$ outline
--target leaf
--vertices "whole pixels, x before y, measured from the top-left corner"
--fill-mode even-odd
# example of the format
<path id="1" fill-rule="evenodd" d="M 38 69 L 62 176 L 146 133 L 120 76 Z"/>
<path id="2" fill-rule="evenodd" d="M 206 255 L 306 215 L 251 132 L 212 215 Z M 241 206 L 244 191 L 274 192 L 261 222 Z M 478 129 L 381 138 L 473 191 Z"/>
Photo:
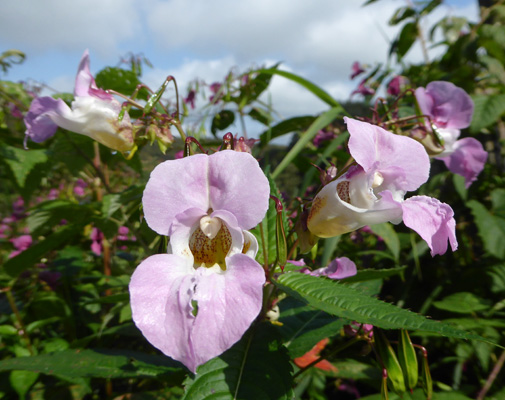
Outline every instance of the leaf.
<path id="1" fill-rule="evenodd" d="M 97 73 L 95 80 L 98 87 L 105 89 L 110 89 L 129 96 L 135 91 L 140 82 L 136 74 L 132 71 L 123 69 L 116 67 L 106 67 Z M 145 93 L 137 97 L 144 99 L 146 98 Z"/>
<path id="2" fill-rule="evenodd" d="M 500 94 L 498 95 L 475 95 L 471 96 L 474 103 L 474 112 L 472 121 L 470 127 L 470 132 L 477 133 L 496 122 L 501 117 L 505 111 L 505 94 Z"/>
<path id="3" fill-rule="evenodd" d="M 399 10 L 398 8 L 388 22 L 388 24 L 393 26 L 398 24 L 400 22 L 412 16 L 416 15 L 416 14 L 415 10 L 409 7 L 400 7 Z"/>
<path id="4" fill-rule="evenodd" d="M 379 381 L 382 377 L 381 371 L 377 368 L 367 364 L 351 359 L 347 359 L 343 360 L 338 360 L 331 363 L 337 368 L 336 376 L 340 378 L 357 380 L 360 379 L 374 380 Z"/>
<path id="5" fill-rule="evenodd" d="M 4 143 L 0 143 L 0 155 L 11 170 L 15 178 L 18 185 L 22 188 L 24 187 L 28 175 L 36 165 L 47 162 L 48 158 L 45 150 L 29 150 L 29 151 L 11 146 Z"/>
<path id="6" fill-rule="evenodd" d="M 16 370 L 21 371 L 30 371 L 52 375 L 57 375 L 72 378 L 81 377 L 104 378 L 122 378 L 155 377 L 161 376 L 166 377 L 173 381 L 181 381 L 185 371 L 180 364 L 164 356 L 158 356 L 127 350 L 107 350 L 95 349 L 79 350 L 74 349 L 28 357 L 18 357 L 0 361 L 0 371 Z"/>
<path id="7" fill-rule="evenodd" d="M 27 269 L 32 267 L 35 264 L 48 252 L 62 247 L 63 244 L 68 242 L 74 238 L 79 232 L 74 226 L 67 226 L 52 234 L 45 239 L 29 248 L 18 255 L 7 260 L 4 265 L 5 272 L 14 277 L 18 276 L 22 272 Z"/>
<path id="8" fill-rule="evenodd" d="M 260 140 L 261 146 L 267 145 L 271 140 L 292 132 L 301 131 L 306 130 L 310 125 L 317 118 L 313 116 L 299 116 L 284 120 L 260 134 Z"/>
<path id="9" fill-rule="evenodd" d="M 417 38 L 418 34 L 418 28 L 417 21 L 413 22 L 410 22 L 404 25 L 397 40 L 393 44 L 392 48 L 392 52 L 396 52 L 398 60 L 401 60 L 407 53 L 415 42 Z"/>
<path id="10" fill-rule="evenodd" d="M 383 239 L 386 245 L 389 249 L 393 255 L 395 259 L 398 263 L 400 251 L 400 242 L 398 236 L 396 232 L 390 223 L 381 223 L 383 224 L 378 224 L 370 226 L 370 228 L 374 233 L 374 234 Z"/>
<path id="11" fill-rule="evenodd" d="M 322 311 L 316 310 L 299 301 L 289 297 L 279 302 L 280 314 L 279 320 L 283 325 L 278 328 L 285 341 L 285 346 L 287 347 L 292 358 L 300 357 L 310 350 L 321 340 L 338 334 L 340 330 L 348 321 L 336 318 Z"/>
<path id="12" fill-rule="evenodd" d="M 265 250 L 267 254 L 267 263 L 272 264 L 276 261 L 277 255 L 277 240 L 276 233 L 277 213 L 274 200 L 269 199 L 269 208 L 261 224 L 252 229 L 250 233 L 254 234 L 258 242 L 258 251 L 256 259 L 259 263 L 263 265 L 265 264 L 264 254 Z M 266 174 L 270 185 L 270 193 L 279 199 L 283 205 L 282 218 L 284 226 L 287 227 L 288 223 L 285 204 L 283 203 L 281 194 L 270 174 Z"/>
<path id="13" fill-rule="evenodd" d="M 493 215 L 486 209 L 484 205 L 475 200 L 472 200 L 466 203 L 466 204 L 471 210 L 481 238 L 484 244 L 484 248 L 492 255 L 500 259 L 505 259 L 505 246 L 502 245 L 505 243 L 505 219 Z"/>
<path id="14" fill-rule="evenodd" d="M 490 305 L 488 301 L 484 299 L 480 298 L 469 292 L 458 292 L 450 295 L 439 301 L 435 301 L 433 304 L 436 308 L 447 311 L 458 313 L 470 313 L 479 311 L 483 311 L 488 309 Z"/>
<path id="15" fill-rule="evenodd" d="M 385 329 L 397 329 L 418 330 L 436 333 L 444 336 L 465 339 L 472 339 L 494 343 L 477 335 L 463 331 L 452 326 L 441 322 L 428 319 L 423 316 L 381 301 L 375 298 L 365 295 L 359 291 L 338 282 L 323 278 L 293 272 L 282 275 L 274 282 L 279 288 L 295 298 L 305 302 L 311 306 L 337 316 L 362 323 L 370 324 Z"/>
<path id="16" fill-rule="evenodd" d="M 294 159 L 304 148 L 309 141 L 322 129 L 329 125 L 337 116 L 342 114 L 345 110 L 339 105 L 333 108 L 332 108 L 319 116 L 302 135 L 297 142 L 286 155 L 273 172 L 272 174 L 272 178 L 276 179 L 279 175 Z"/>
<path id="17" fill-rule="evenodd" d="M 224 130 L 230 126 L 235 120 L 235 115 L 233 111 L 229 110 L 222 110 L 214 116 L 211 126 L 211 131 L 215 136 L 218 130 Z"/>
<path id="18" fill-rule="evenodd" d="M 287 71 L 272 68 L 268 69 L 261 69 L 256 72 L 267 74 L 278 75 L 284 77 L 293 81 L 297 83 L 305 88 L 315 95 L 324 102 L 334 108 L 339 108 L 343 110 L 342 106 L 329 94 L 321 88 L 309 81 L 297 75 Z"/>
<path id="19" fill-rule="evenodd" d="M 33 384 L 35 383 L 40 374 L 29 371 L 11 371 L 9 378 L 11 385 L 18 394 L 20 399 L 24 399 Z"/>
<path id="20" fill-rule="evenodd" d="M 262 323 L 248 331 L 240 341 L 220 356 L 199 367 L 195 376 L 185 381 L 186 390 L 183 400 L 215 399 L 268 400 L 290 400 L 294 397 L 291 389 L 292 381 L 291 373 L 292 369 L 285 347 L 281 344 L 274 327 L 268 323 Z"/>

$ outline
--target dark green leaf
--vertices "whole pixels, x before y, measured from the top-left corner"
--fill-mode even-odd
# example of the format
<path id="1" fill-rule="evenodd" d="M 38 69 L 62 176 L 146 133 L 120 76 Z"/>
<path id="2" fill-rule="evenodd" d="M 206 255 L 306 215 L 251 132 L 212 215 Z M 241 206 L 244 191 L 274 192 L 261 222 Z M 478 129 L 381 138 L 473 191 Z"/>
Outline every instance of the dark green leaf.
<path id="1" fill-rule="evenodd" d="M 213 119 L 211 126 L 211 131 L 215 136 L 218 130 L 224 130 L 228 128 L 233 123 L 235 119 L 235 115 L 233 111 L 229 110 L 223 110 L 216 114 Z"/>
<path id="2" fill-rule="evenodd" d="M 398 261 L 400 252 L 400 242 L 397 234 L 393 227 L 390 223 L 384 223 L 380 224 L 376 224 L 369 227 L 377 236 L 382 238 L 393 255 L 395 260 Z"/>
<path id="3" fill-rule="evenodd" d="M 450 325 L 428 319 L 423 316 L 381 301 L 375 298 L 367 296 L 356 290 L 340 283 L 329 279 L 291 272 L 280 276 L 274 283 L 288 294 L 316 308 L 337 316 L 362 323 L 370 324 L 385 329 L 399 329 L 418 330 L 436 333 L 444 336 L 465 339 L 488 340 L 474 334 L 465 332 Z"/>
<path id="4" fill-rule="evenodd" d="M 14 277 L 17 276 L 26 269 L 30 268 L 40 261 L 40 258 L 50 251 L 61 248 L 63 244 L 70 241 L 79 233 L 79 229 L 77 229 L 73 226 L 69 226 L 63 228 L 47 237 L 47 238 L 29 248 L 18 255 L 6 261 L 4 265 L 5 272 Z"/>
<path id="5" fill-rule="evenodd" d="M 18 370 L 23 371 L 30 371 L 52 375 L 58 375 L 66 377 L 129 378 L 162 376 L 173 381 L 180 381 L 184 373 L 184 369 L 179 364 L 164 356 L 157 356 L 126 350 L 68 350 L 59 352 L 28 357 L 13 358 L 0 361 L 0 371 Z"/>
<path id="6" fill-rule="evenodd" d="M 338 334 L 340 330 L 348 321 L 336 318 L 322 311 L 316 310 L 299 301 L 289 297 L 279 302 L 280 316 L 279 320 L 283 325 L 278 328 L 284 339 L 286 348 L 287 347 L 292 358 L 300 357 L 310 350 L 321 340 Z"/>
<path id="7" fill-rule="evenodd" d="M 415 10 L 409 7 L 402 7 L 398 9 L 397 9 L 389 21 L 389 25 L 396 25 L 400 22 L 416 14 Z"/>
<path id="8" fill-rule="evenodd" d="M 22 188 L 25 186 L 26 178 L 30 172 L 36 165 L 47 162 L 48 158 L 45 150 L 29 150 L 29 151 L 11 146 L 4 143 L 0 143 L 0 155 L 8 166 L 9 166 L 15 178 L 18 185 Z"/>
<path id="9" fill-rule="evenodd" d="M 271 140 L 289 133 L 306 130 L 314 121 L 317 118 L 313 116 L 300 116 L 296 117 L 290 118 L 280 122 L 274 126 L 260 134 L 261 146 L 265 146 Z"/>
<path id="10" fill-rule="evenodd" d="M 400 34 L 397 40 L 393 45 L 395 51 L 399 60 L 401 60 L 407 53 L 415 42 L 417 38 L 418 34 L 418 28 L 417 21 L 413 22 L 410 22 L 404 25 Z"/>
<path id="11" fill-rule="evenodd" d="M 184 400 L 220 399 L 263 400 L 289 400 L 293 399 L 291 374 L 292 370 L 286 350 L 279 340 L 274 327 L 268 323 L 263 323 L 247 332 L 239 342 L 220 356 L 199 367 L 195 376 L 185 381 L 186 391 Z"/>
<path id="12" fill-rule="evenodd" d="M 97 73 L 95 80 L 98 87 L 105 89 L 115 90 L 116 91 L 129 96 L 134 92 L 136 88 L 140 83 L 136 74 L 132 71 L 114 67 L 107 67 Z"/>
<path id="13" fill-rule="evenodd" d="M 494 215 L 489 212 L 484 205 L 475 200 L 472 200 L 466 203 L 471 210 L 480 235 L 484 243 L 484 246 L 487 252 L 500 259 L 505 259 L 505 246 L 503 245 L 505 242 L 505 219 Z"/>

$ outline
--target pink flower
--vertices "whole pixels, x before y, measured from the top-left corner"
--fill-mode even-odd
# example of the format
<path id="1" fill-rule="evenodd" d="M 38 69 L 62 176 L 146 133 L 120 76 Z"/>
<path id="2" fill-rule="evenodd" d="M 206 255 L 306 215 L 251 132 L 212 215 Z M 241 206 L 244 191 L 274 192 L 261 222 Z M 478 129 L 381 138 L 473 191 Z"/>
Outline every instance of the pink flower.
<path id="1" fill-rule="evenodd" d="M 79 178 L 76 182 L 73 190 L 75 195 L 81 197 L 85 195 L 85 190 L 83 189 L 87 188 L 88 185 L 86 183 L 83 179 Z"/>
<path id="2" fill-rule="evenodd" d="M 401 93 L 408 81 L 409 80 L 405 77 L 400 75 L 396 75 L 389 83 L 387 89 L 387 93 L 392 96 L 397 96 Z"/>
<path id="3" fill-rule="evenodd" d="M 326 267 L 321 268 L 311 271 L 307 268 L 300 270 L 300 272 L 314 276 L 325 276 L 331 279 L 343 279 L 352 276 L 356 275 L 357 269 L 355 263 L 346 257 L 341 257 L 334 260 Z"/>
<path id="4" fill-rule="evenodd" d="M 257 225 L 266 213 L 270 191 L 268 182 L 255 159 L 247 153 L 224 150 L 210 156 L 201 154 L 162 163 L 153 170 L 143 195 L 143 208 L 147 224 L 160 235 L 170 235 L 168 254 L 157 254 L 146 259 L 135 270 L 130 283 L 131 304 L 133 320 L 150 343 L 167 355 L 184 363 L 193 373 L 198 366 L 219 355 L 238 341 L 259 313 L 262 303 L 262 293 L 265 276 L 263 268 L 254 260 L 259 245 L 253 235 L 246 231 Z"/>
<path id="5" fill-rule="evenodd" d="M 398 223 L 403 220 L 406 226 L 416 231 L 427 243 L 431 250 L 432 255 L 445 253 L 449 242 L 453 251 L 457 250 L 457 242 L 455 234 L 455 222 L 451 207 L 433 198 L 425 196 L 416 196 L 403 200 L 406 192 L 415 190 L 428 180 L 430 167 L 429 158 L 423 146 L 412 138 L 393 134 L 377 126 L 345 117 L 344 119 L 350 132 L 349 149 L 357 164 L 351 167 L 337 179 L 324 186 L 314 199 L 307 221 L 308 229 L 314 234 L 320 237 L 330 237 L 353 231 L 367 225 L 389 222 Z"/>
<path id="6" fill-rule="evenodd" d="M 431 117 L 432 127 L 444 142 L 444 151 L 436 157 L 444 162 L 449 170 L 464 177 L 467 188 L 476 180 L 483 168 L 488 156 L 481 143 L 474 138 L 466 138 L 458 140 L 460 133 L 460 129 L 466 128 L 470 125 L 474 108 L 473 102 L 468 94 L 462 89 L 449 82 L 435 81 L 428 84 L 426 88 L 417 88 L 415 92 L 416 99 L 423 114 Z"/>
<path id="7" fill-rule="evenodd" d="M 351 94 L 351 96 L 355 94 L 360 94 L 364 96 L 374 95 L 375 94 L 375 90 L 374 89 L 369 87 L 370 86 L 365 86 L 366 80 L 367 79 L 365 79 L 361 81 L 358 86 Z"/>
<path id="8" fill-rule="evenodd" d="M 323 142 L 333 140 L 336 136 L 334 132 L 328 131 L 320 130 L 316 135 L 313 140 L 313 143 L 315 147 L 320 147 Z"/>
<path id="9" fill-rule="evenodd" d="M 123 151 L 131 150 L 134 145 L 129 115 L 125 113 L 121 122 L 117 121 L 122 106 L 112 95 L 97 87 L 89 68 L 89 55 L 87 49 L 83 55 L 78 69 L 74 92 L 75 98 L 70 109 L 62 99 L 55 99 L 51 97 L 38 97 L 33 100 L 29 110 L 25 117 L 24 121 L 27 128 L 26 137 L 37 143 L 41 143 L 54 135 L 58 127 L 88 136 L 100 143 L 114 150 Z"/>
<path id="10" fill-rule="evenodd" d="M 21 235 L 21 236 L 14 238 L 10 239 L 10 241 L 13 245 L 16 250 L 15 250 L 9 254 L 9 258 L 15 257 L 27 249 L 31 246 L 33 241 L 31 235 Z"/>
<path id="11" fill-rule="evenodd" d="M 357 61 L 353 63 L 351 69 L 352 69 L 352 73 L 350 77 L 351 80 L 355 78 L 357 76 L 361 74 L 366 71 L 361 67 L 361 66 L 359 62 L 357 62 Z"/>
<path id="12" fill-rule="evenodd" d="M 195 101 L 196 93 L 194 89 L 191 89 L 188 94 L 188 95 L 184 100 L 185 103 L 190 105 L 190 106 L 193 110 L 195 107 Z"/>
<path id="13" fill-rule="evenodd" d="M 97 228 L 93 227 L 91 232 L 90 234 L 90 238 L 92 241 L 91 247 L 91 251 L 98 256 L 100 256 L 101 255 L 103 250 L 102 241 L 104 237 L 103 233 Z"/>

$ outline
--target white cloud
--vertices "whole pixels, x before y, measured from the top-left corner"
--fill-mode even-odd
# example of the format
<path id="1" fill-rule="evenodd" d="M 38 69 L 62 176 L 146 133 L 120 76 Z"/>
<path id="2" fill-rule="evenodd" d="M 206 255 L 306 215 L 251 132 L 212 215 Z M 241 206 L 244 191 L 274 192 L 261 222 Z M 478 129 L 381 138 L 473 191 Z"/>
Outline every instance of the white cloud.
<path id="1" fill-rule="evenodd" d="M 30 53 L 39 53 L 51 50 L 79 52 L 86 48 L 91 48 L 105 58 L 112 52 L 115 61 L 118 43 L 127 39 L 131 39 L 138 29 L 136 8 L 134 0 L 110 0 L 106 1 L 98 0 L 74 1 L 48 0 L 3 1 L 0 16 L 0 37 L 9 38 L 10 46 L 19 48 Z"/>

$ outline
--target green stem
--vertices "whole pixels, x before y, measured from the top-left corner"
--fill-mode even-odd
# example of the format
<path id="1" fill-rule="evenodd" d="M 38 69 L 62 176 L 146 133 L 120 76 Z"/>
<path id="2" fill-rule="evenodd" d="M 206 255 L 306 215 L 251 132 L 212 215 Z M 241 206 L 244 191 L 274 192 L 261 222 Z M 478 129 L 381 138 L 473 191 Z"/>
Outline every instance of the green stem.
<path id="1" fill-rule="evenodd" d="M 15 316 L 17 323 L 19 327 L 18 329 L 26 341 L 28 351 L 29 351 L 32 356 L 35 355 L 32 345 L 25 326 L 18 308 L 15 302 L 15 300 L 11 290 L 13 288 L 7 287 L 9 288 L 4 289 L 7 299 L 12 310 Z"/>

